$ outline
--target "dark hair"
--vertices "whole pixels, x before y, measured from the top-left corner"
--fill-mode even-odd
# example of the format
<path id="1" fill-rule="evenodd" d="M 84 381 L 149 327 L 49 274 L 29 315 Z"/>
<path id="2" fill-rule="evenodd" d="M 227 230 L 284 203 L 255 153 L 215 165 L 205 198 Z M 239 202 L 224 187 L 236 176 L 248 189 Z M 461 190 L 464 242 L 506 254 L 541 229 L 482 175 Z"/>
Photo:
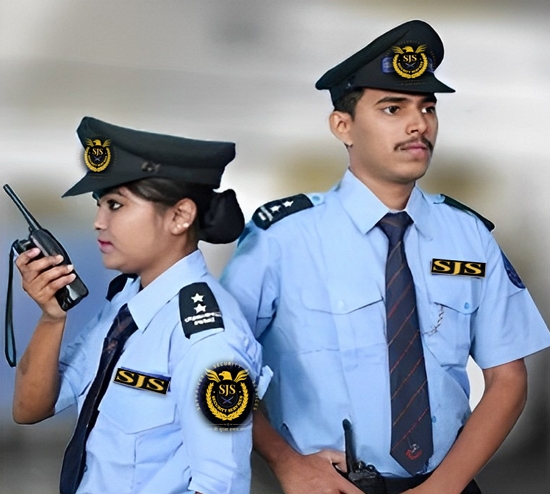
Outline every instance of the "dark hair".
<path id="1" fill-rule="evenodd" d="M 199 240 L 199 231 L 203 228 L 205 214 L 208 212 L 213 194 L 212 188 L 204 185 L 194 184 L 174 179 L 169 179 L 168 178 L 148 178 L 130 182 L 123 185 L 133 194 L 145 200 L 155 203 L 158 207 L 159 211 L 162 213 L 182 199 L 187 198 L 191 199 L 197 205 L 197 214 L 193 223 L 190 228 L 190 232 L 193 239 Z"/>
<path id="2" fill-rule="evenodd" d="M 358 101 L 360 100 L 364 92 L 364 88 L 356 88 L 346 93 L 342 96 L 333 102 L 334 107 L 334 111 L 338 111 L 348 113 L 352 117 L 352 121 L 355 117 L 355 112 Z"/>
<path id="3" fill-rule="evenodd" d="M 160 178 L 147 178 L 123 184 L 127 188 L 135 195 L 145 200 L 156 203 L 160 206 L 161 211 L 165 210 L 184 198 L 190 198 L 196 203 L 198 211 L 197 217 L 200 218 L 208 211 L 213 194 L 212 188 L 204 185 L 194 184 L 174 179 Z"/>
<path id="4" fill-rule="evenodd" d="M 244 217 L 236 198 L 234 191 L 230 189 L 220 193 L 216 193 L 211 186 L 186 182 L 176 179 L 157 177 L 159 178 L 148 178 L 121 184 L 133 194 L 145 200 L 155 203 L 162 213 L 182 199 L 188 198 L 194 201 L 197 207 L 197 216 L 191 228 L 194 236 L 197 240 L 202 240 L 213 243 L 228 243 L 237 239 L 244 227 Z M 94 192 L 94 197 L 98 198 L 119 186 Z"/>

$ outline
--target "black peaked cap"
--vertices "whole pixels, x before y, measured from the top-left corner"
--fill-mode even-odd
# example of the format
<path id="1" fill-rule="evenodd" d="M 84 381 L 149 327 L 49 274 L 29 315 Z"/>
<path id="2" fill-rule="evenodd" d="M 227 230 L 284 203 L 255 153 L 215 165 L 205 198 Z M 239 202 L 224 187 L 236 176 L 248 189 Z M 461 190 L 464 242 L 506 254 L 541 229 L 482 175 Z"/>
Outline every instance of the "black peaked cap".
<path id="1" fill-rule="evenodd" d="M 396 91 L 423 93 L 446 92 L 455 91 L 435 78 L 434 72 L 441 63 L 444 56 L 444 48 L 440 37 L 430 25 L 420 20 L 412 20 L 400 25 L 381 35 L 362 49 L 325 73 L 316 83 L 316 89 L 329 89 L 333 103 L 352 90 L 366 87 Z"/>
<path id="2" fill-rule="evenodd" d="M 225 166 L 235 158 L 235 144 L 231 142 L 207 141 L 141 131 L 113 125 L 91 117 L 84 117 L 76 131 L 84 149 L 84 161 L 88 169 L 86 175 L 65 193 L 63 197 L 101 190 L 144 178 L 158 177 L 169 178 L 209 186 L 215 189 L 219 187 Z"/>

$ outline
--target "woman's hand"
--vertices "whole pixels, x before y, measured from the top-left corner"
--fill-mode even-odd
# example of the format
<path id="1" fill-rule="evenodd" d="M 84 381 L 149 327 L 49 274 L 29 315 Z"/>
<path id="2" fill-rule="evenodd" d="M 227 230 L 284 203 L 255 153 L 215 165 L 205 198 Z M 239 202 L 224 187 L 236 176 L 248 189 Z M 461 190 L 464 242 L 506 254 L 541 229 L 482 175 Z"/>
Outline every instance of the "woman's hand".
<path id="1" fill-rule="evenodd" d="M 43 318 L 53 320 L 66 319 L 66 312 L 62 310 L 55 296 L 55 294 L 58 290 L 71 283 L 77 277 L 73 272 L 73 266 L 61 264 L 64 261 L 61 255 L 38 258 L 40 251 L 38 248 L 33 248 L 19 255 L 15 263 L 21 274 L 23 290 L 39 305 L 43 312 Z"/>

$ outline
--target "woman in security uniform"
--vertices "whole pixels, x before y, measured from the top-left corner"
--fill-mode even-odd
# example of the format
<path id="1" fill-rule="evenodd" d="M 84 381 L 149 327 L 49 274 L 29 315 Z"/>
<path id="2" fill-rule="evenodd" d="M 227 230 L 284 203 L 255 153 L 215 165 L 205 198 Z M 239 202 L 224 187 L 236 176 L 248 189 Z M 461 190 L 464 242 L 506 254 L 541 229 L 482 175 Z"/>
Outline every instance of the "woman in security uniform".
<path id="1" fill-rule="evenodd" d="M 39 305 L 43 312 L 31 340 L 17 368 L 13 415 L 18 423 L 36 423 L 76 403 L 80 412 L 77 426 L 65 454 L 61 475 L 61 493 L 135 493 L 146 494 L 194 492 L 206 494 L 250 492 L 251 412 L 268 379 L 260 379 L 261 351 L 233 298 L 210 276 L 197 242 L 226 243 L 235 240 L 243 229 L 243 216 L 232 189 L 216 194 L 225 166 L 235 157 L 234 143 L 203 141 L 131 130 L 85 116 L 77 131 L 83 146 L 88 173 L 63 196 L 92 192 L 99 208 L 94 225 L 104 266 L 122 272 L 110 284 L 105 304 L 75 340 L 61 346 L 66 317 L 53 294 L 74 280 L 73 267 L 62 264 L 61 256 L 39 257 L 38 248 L 29 249 L 15 261 L 22 275 L 24 289 Z"/>

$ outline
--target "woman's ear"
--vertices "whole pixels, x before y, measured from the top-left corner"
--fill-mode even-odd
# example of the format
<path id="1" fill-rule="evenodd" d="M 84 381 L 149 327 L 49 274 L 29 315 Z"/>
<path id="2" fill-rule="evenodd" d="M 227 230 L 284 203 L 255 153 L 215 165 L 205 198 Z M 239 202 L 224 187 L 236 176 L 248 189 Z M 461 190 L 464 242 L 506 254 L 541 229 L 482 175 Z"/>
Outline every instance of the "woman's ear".
<path id="1" fill-rule="evenodd" d="M 339 139 L 347 148 L 352 147 L 353 141 L 350 133 L 352 121 L 352 117 L 349 113 L 340 111 L 333 111 L 329 117 L 329 123 L 331 131 L 335 137 Z"/>
<path id="2" fill-rule="evenodd" d="M 175 235 L 179 235 L 187 231 L 194 222 L 197 215 L 197 207 L 194 201 L 188 198 L 184 198 L 179 201 L 170 209 L 169 224 L 171 233 Z"/>

